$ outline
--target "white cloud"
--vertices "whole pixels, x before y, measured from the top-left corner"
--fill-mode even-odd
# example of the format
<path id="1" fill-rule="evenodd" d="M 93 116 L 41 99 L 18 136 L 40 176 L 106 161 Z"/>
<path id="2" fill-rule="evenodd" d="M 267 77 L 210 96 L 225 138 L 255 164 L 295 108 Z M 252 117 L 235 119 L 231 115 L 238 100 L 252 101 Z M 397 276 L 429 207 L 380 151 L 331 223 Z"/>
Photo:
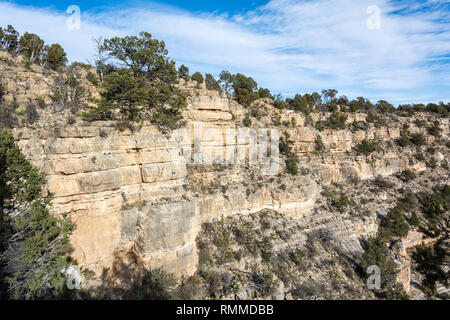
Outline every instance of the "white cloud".
<path id="1" fill-rule="evenodd" d="M 450 53 L 450 29 L 448 21 L 449 12 L 436 10 L 445 1 L 429 1 L 429 11 L 417 11 L 417 4 L 410 1 L 400 5 L 394 5 L 388 0 L 320 0 L 314 1 L 272 0 L 267 5 L 245 14 L 232 16 L 213 14 L 194 15 L 185 11 L 155 4 L 126 8 L 113 8 L 100 12 L 82 12 L 81 29 L 69 31 L 66 26 L 67 14 L 49 10 L 18 6 L 0 1 L 0 25 L 13 24 L 20 32 L 31 31 L 40 35 L 48 42 L 60 42 L 66 50 L 71 60 L 84 61 L 92 56 L 93 48 L 91 39 L 99 35 L 107 37 L 115 35 L 133 34 L 143 30 L 151 32 L 156 38 L 165 40 L 172 58 L 191 67 L 191 71 L 199 71 L 217 74 L 223 69 L 252 75 L 262 86 L 287 95 L 333 87 L 350 97 L 361 95 L 376 99 L 390 99 L 394 102 L 411 102 L 415 100 L 450 100 L 450 93 L 448 81 L 450 69 L 445 59 Z M 366 25 L 368 5 L 378 5 L 381 10 L 381 30 L 369 30 Z M 404 14 L 391 14 L 395 10 Z"/>

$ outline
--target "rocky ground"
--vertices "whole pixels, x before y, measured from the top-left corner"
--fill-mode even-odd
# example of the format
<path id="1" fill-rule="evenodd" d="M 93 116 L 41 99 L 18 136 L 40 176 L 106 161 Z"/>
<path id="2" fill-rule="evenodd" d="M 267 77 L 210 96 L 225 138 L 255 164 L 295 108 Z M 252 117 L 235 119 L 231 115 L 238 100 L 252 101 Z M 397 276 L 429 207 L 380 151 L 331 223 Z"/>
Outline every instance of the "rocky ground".
<path id="1" fill-rule="evenodd" d="M 364 239 L 376 233 L 378 226 L 389 211 L 409 193 L 416 194 L 429 191 L 435 187 L 448 183 L 449 174 L 447 170 L 440 168 L 432 172 L 426 170 L 407 182 L 402 175 L 363 181 L 353 178 L 342 183 L 325 186 L 316 204 L 308 218 L 294 219 L 270 210 L 265 210 L 251 215 L 242 215 L 229 218 L 217 219 L 212 223 L 204 224 L 201 233 L 197 239 L 197 245 L 200 251 L 200 265 L 198 276 L 204 281 L 207 289 L 211 288 L 211 277 L 218 278 L 222 285 L 217 292 L 228 298 L 236 297 L 240 299 L 255 298 L 296 299 L 373 299 L 377 297 L 365 286 L 366 279 L 358 267 L 359 260 L 364 251 Z M 422 279 L 408 259 L 403 257 L 393 250 L 393 255 L 405 274 L 413 273 L 402 280 L 412 299 L 425 299 L 420 284 Z M 365 233 L 360 237 L 352 229 L 357 224 L 368 226 L 367 222 L 376 224 L 373 233 Z M 419 210 L 415 209 L 408 213 L 407 220 L 414 211 L 420 214 Z M 421 242 L 408 243 L 410 249 Z M 417 228 L 413 227 L 411 233 L 418 232 Z M 441 286 L 440 293 L 448 290 Z M 348 221 L 349 229 L 344 228 Z"/>

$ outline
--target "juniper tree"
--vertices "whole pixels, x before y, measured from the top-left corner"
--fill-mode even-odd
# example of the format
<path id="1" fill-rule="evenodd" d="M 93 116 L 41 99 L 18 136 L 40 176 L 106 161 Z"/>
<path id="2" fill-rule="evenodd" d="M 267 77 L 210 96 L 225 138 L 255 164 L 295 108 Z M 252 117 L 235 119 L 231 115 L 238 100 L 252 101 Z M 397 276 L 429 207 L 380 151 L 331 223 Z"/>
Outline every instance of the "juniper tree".
<path id="1" fill-rule="evenodd" d="M 89 120 L 103 120 L 107 119 L 118 120 L 120 128 L 133 127 L 134 123 L 141 123 L 146 120 L 156 125 L 164 132 L 177 128 L 182 118 L 181 111 L 186 105 L 186 97 L 175 85 L 177 78 L 175 63 L 167 57 L 167 52 L 164 42 L 153 39 L 150 33 L 142 32 L 137 36 L 129 36 L 122 38 L 117 37 L 104 40 L 103 48 L 110 58 L 117 63 L 115 69 L 105 75 L 101 97 L 95 106 L 90 107 L 83 115 Z"/>
<path id="2" fill-rule="evenodd" d="M 208 90 L 215 90 L 219 92 L 221 92 L 222 91 L 220 86 L 217 80 L 210 74 L 206 74 L 205 83 L 206 81 L 206 86 Z"/>
<path id="3" fill-rule="evenodd" d="M 27 58 L 30 63 L 32 64 L 40 59 L 41 54 L 44 47 L 44 41 L 40 37 L 35 34 L 30 33 L 26 32 L 20 39 L 19 44 L 19 50 L 22 55 Z"/>
<path id="4" fill-rule="evenodd" d="M 16 52 L 17 49 L 19 44 L 18 40 L 19 38 L 19 33 L 15 30 L 13 26 L 9 25 L 8 24 L 7 28 L 3 29 L 1 33 L 0 33 L 2 36 L 0 40 L 1 40 L 1 46 L 9 52 L 12 53 Z"/>
<path id="5" fill-rule="evenodd" d="M 184 79 L 186 81 L 188 81 L 190 79 L 189 72 L 189 68 L 183 64 L 183 66 L 182 64 L 178 70 L 178 77 Z"/>
<path id="6" fill-rule="evenodd" d="M 3 129 L 0 133 L 0 284 L 5 289 L 1 298 L 20 299 L 32 299 L 53 298 L 61 296 L 65 289 L 65 279 L 62 273 L 68 262 L 67 254 L 70 246 L 69 237 L 74 229 L 74 225 L 67 216 L 57 217 L 50 214 L 48 209 L 51 201 L 51 195 L 44 196 L 42 191 L 46 180 L 38 171 L 24 156 L 16 144 L 10 132 Z"/>
<path id="7" fill-rule="evenodd" d="M 192 74 L 191 79 L 198 82 L 200 84 L 202 84 L 204 82 L 204 78 L 202 74 L 199 72 L 194 72 L 196 73 Z"/>
<path id="8" fill-rule="evenodd" d="M 46 46 L 45 49 L 45 53 L 44 53 L 46 61 L 51 69 L 56 70 L 62 66 L 65 65 L 68 60 L 65 52 L 61 45 L 57 44 L 53 44 L 50 46 Z"/>

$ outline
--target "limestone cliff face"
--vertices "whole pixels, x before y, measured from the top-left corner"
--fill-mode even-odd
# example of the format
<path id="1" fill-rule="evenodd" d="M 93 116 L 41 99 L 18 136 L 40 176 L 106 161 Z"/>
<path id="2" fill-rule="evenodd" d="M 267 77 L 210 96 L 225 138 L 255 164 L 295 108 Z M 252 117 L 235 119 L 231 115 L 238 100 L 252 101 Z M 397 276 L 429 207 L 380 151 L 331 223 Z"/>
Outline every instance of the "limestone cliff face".
<path id="1" fill-rule="evenodd" d="M 85 122 L 80 119 L 74 124 L 48 124 L 44 126 L 23 127 L 13 130 L 19 145 L 25 154 L 47 177 L 49 190 L 54 196 L 52 211 L 56 214 L 68 212 L 78 227 L 72 237 L 73 255 L 80 265 L 100 273 L 102 269 L 111 267 L 131 251 L 137 254 L 146 268 L 162 267 L 179 275 L 195 273 L 198 260 L 195 240 L 203 223 L 222 216 L 251 213 L 270 208 L 289 215 L 304 222 L 305 228 L 311 229 L 327 223 L 344 239 L 355 240 L 375 232 L 378 227 L 375 215 L 359 220 L 346 220 L 333 216 L 316 216 L 312 210 L 324 185 L 354 177 L 365 179 L 397 173 L 409 168 L 417 171 L 426 170 L 425 164 L 411 160 L 411 154 L 398 148 L 387 148 L 369 159 L 355 154 L 352 150 L 364 139 L 375 139 L 385 144 L 391 143 L 400 136 L 402 120 L 380 128 L 371 127 L 366 131 L 330 130 L 319 131 L 307 125 L 304 117 L 298 113 L 277 110 L 269 107 L 268 116 L 255 123 L 253 127 L 276 128 L 289 132 L 303 173 L 295 177 L 284 174 L 284 160 L 280 161 L 280 172 L 270 176 L 260 176 L 260 167 L 243 164 L 223 165 L 187 164 L 184 157 L 198 145 L 212 155 L 231 152 L 243 147 L 248 157 L 250 151 L 249 140 L 242 141 L 233 134 L 241 127 L 242 119 L 247 111 L 223 94 L 192 84 L 180 83 L 188 98 L 188 107 L 185 112 L 186 130 L 177 136 L 163 135 L 154 127 L 147 125 L 135 131 L 118 131 L 111 122 Z M 318 136 L 322 137 L 326 152 L 319 155 L 315 154 L 315 141 Z M 291 123 L 294 117 L 296 126 L 274 125 L 273 115 L 279 116 L 281 120 Z M 365 115 L 356 113 L 348 121 L 363 120 Z M 448 135 L 448 120 L 441 120 L 444 134 Z M 441 161 L 449 155 L 438 154 Z M 196 126 L 202 128 L 199 134 L 194 131 Z M 425 129 L 410 128 L 417 131 Z M 313 115 L 323 117 L 330 115 Z"/>

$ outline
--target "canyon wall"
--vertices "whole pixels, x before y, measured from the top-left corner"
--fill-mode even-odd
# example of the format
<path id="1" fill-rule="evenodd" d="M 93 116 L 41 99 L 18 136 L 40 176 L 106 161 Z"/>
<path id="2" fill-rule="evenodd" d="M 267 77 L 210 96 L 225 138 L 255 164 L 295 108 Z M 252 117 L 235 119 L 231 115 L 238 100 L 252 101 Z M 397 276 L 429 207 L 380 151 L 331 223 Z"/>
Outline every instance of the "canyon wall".
<path id="1" fill-rule="evenodd" d="M 263 209 L 273 209 L 303 221 L 307 230 L 326 224 L 350 246 L 359 246 L 359 237 L 375 233 L 378 227 L 376 214 L 360 220 L 347 220 L 331 215 L 315 215 L 312 210 L 323 186 L 356 177 L 364 179 L 395 174 L 409 168 L 418 171 L 426 170 L 425 164 L 411 159 L 411 151 L 404 151 L 396 147 L 387 147 L 372 157 L 358 156 L 353 150 L 363 139 L 375 139 L 381 143 L 394 145 L 403 123 L 411 123 L 411 119 L 403 119 L 383 127 L 353 132 L 346 130 L 325 130 L 321 132 L 308 125 L 304 116 L 299 113 L 278 110 L 266 105 L 267 115 L 252 124 L 254 129 L 265 128 L 288 132 L 293 142 L 292 150 L 298 156 L 301 175 L 292 176 L 285 173 L 283 157 L 279 162 L 280 171 L 272 175 L 261 175 L 261 166 L 243 163 L 223 164 L 186 163 L 186 156 L 194 158 L 197 145 L 213 157 L 221 154 L 236 155 L 237 150 L 244 150 L 245 157 L 251 157 L 250 140 L 235 136 L 247 111 L 223 94 L 192 83 L 180 83 L 188 98 L 188 107 L 183 114 L 186 121 L 185 129 L 175 134 L 164 135 L 153 126 L 147 125 L 132 131 L 118 131 L 112 122 L 86 122 L 79 118 L 73 123 L 53 121 L 58 115 L 50 115 L 46 124 L 14 129 L 14 134 L 22 151 L 45 175 L 48 181 L 48 191 L 54 195 L 52 212 L 56 214 L 69 213 L 77 227 L 72 237 L 72 255 L 80 265 L 99 273 L 105 268 L 112 268 L 119 261 L 124 264 L 129 251 L 137 254 L 143 265 L 148 268 L 162 267 L 178 275 L 189 275 L 195 272 L 198 261 L 196 239 L 203 223 L 225 216 L 257 212 Z M 36 76 L 29 72 L 10 77 L 10 82 L 14 82 L 9 91 L 21 97 L 18 102 L 27 101 L 22 97 L 48 96 L 48 87 L 34 85 L 26 82 L 44 82 L 45 75 Z M 326 150 L 320 154 L 315 153 L 315 140 L 320 135 Z M 365 119 L 365 114 L 350 114 L 347 123 Z M 444 135 L 448 135 L 448 119 L 441 119 Z M 330 114 L 312 114 L 313 121 L 328 117 Z M 285 124 L 274 124 L 274 114 Z M 448 155 L 438 154 L 438 159 L 443 161 Z M 412 126 L 411 131 L 427 131 Z"/>

